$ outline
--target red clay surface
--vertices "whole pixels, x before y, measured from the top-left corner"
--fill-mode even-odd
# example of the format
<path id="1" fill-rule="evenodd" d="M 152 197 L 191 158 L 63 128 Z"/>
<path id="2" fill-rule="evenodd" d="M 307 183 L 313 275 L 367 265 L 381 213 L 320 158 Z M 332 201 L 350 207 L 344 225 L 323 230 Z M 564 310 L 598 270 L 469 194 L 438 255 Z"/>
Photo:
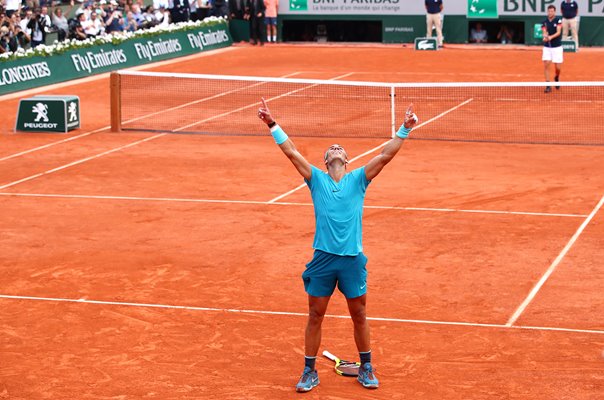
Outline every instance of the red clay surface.
<path id="1" fill-rule="evenodd" d="M 600 147 L 456 143 L 423 141 L 407 142 L 399 155 L 368 188 L 364 224 L 364 247 L 369 259 L 369 300 L 374 358 L 381 387 L 369 392 L 353 380 L 335 375 L 327 359 L 318 359 L 321 384 L 305 396 L 293 392 L 302 367 L 306 299 L 300 276 L 310 256 L 314 222 L 308 189 L 302 188 L 269 204 L 303 182 L 269 137 L 228 137 L 101 132 L 77 137 L 109 125 L 108 78 L 44 91 L 50 94 L 75 94 L 81 97 L 83 128 L 67 135 L 11 134 L 18 99 L 2 99 L 0 146 L 0 295 L 39 299 L 0 298 L 0 399 L 290 399 L 298 396 L 313 399 L 599 399 L 604 391 L 604 302 L 602 295 L 604 219 L 600 210 L 589 222 L 543 287 L 512 325 L 508 321 L 604 195 L 604 150 Z M 376 47 L 247 46 L 153 68 L 161 71 L 279 76 L 326 78 L 352 73 L 345 79 L 401 81 L 542 81 L 540 52 L 528 50 L 485 50 L 449 49 L 431 54 L 392 46 Z M 347 358 L 357 357 L 349 322 L 344 301 L 339 292 L 333 297 L 324 326 L 322 348 Z M 593 80 L 589 65 L 601 65 L 602 52 L 583 51 L 566 56 L 563 72 L 566 80 Z M 296 145 L 311 162 L 320 167 L 323 151 L 334 139 L 295 138 Z M 342 141 L 351 159 L 381 144 L 383 139 L 346 139 Z M 351 169 L 364 164 L 375 152 L 351 163 Z"/>

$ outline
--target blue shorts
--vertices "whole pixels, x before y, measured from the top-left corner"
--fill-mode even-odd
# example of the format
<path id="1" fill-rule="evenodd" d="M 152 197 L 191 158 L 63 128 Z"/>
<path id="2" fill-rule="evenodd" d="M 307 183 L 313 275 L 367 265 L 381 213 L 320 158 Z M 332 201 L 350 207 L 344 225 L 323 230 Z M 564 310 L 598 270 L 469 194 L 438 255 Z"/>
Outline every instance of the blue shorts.
<path id="1" fill-rule="evenodd" d="M 272 25 L 276 26 L 277 24 L 277 18 L 275 17 L 265 17 L 265 24 L 268 25 Z"/>
<path id="2" fill-rule="evenodd" d="M 367 272 L 366 268 L 367 260 L 366 256 L 362 252 L 355 256 L 341 256 L 328 253 L 319 250 L 315 250 L 312 261 L 306 265 L 306 269 L 302 275 L 306 292 L 311 296 L 320 297 L 331 296 L 337 284 L 339 290 L 343 293 L 346 298 L 355 298 L 365 294 L 367 287 Z"/>

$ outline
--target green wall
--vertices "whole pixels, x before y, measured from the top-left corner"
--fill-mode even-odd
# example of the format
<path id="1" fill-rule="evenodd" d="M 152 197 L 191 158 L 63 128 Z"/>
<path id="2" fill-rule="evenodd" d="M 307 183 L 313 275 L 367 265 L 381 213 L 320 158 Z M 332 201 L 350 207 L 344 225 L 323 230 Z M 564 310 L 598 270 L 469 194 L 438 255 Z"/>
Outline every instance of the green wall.
<path id="1" fill-rule="evenodd" d="M 382 43 L 411 43 L 417 37 L 423 37 L 426 33 L 426 20 L 424 15 L 390 16 L 375 15 L 371 16 L 349 15 L 293 15 L 289 14 L 279 16 L 279 30 L 282 31 L 284 21 L 292 20 L 299 21 L 337 21 L 347 20 L 382 21 Z M 445 15 L 443 30 L 443 34 L 445 38 L 445 43 L 468 43 L 468 26 L 479 19 L 469 19 L 463 15 Z M 581 46 L 604 46 L 604 17 L 587 17 L 583 16 L 580 23 L 579 40 Z M 524 21 L 525 35 L 525 43 L 531 45 L 541 44 L 541 41 L 533 38 L 533 25 L 544 20 L 544 16 L 501 16 L 497 21 L 501 22 L 512 21 Z"/>

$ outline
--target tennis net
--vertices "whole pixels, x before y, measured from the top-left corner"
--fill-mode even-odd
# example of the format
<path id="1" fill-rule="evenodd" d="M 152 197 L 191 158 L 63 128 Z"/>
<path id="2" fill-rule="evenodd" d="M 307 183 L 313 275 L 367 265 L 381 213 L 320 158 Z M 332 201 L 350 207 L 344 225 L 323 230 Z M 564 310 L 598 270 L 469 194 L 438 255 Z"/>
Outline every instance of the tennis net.
<path id="1" fill-rule="evenodd" d="M 256 113 L 262 97 L 266 99 L 274 117 L 290 136 L 389 138 L 401 123 L 408 104 L 413 103 L 421 122 L 411 136 L 416 139 L 558 144 L 604 145 L 604 82 L 557 82 L 550 93 L 544 93 L 546 82 L 468 83 L 392 83 L 210 75 L 120 71 L 112 74 L 111 87 L 112 127 L 114 131 L 128 130 L 227 135 L 266 135 L 266 130 Z"/>

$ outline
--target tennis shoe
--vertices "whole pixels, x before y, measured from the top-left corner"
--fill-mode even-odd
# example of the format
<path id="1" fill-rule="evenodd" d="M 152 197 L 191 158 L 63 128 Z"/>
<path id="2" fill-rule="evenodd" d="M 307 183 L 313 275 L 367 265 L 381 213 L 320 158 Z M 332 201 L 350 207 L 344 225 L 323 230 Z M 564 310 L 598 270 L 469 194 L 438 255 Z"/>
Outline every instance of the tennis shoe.
<path id="1" fill-rule="evenodd" d="M 299 381 L 296 386 L 296 392 L 307 392 L 311 390 L 315 387 L 320 383 L 318 376 L 317 370 L 312 371 L 310 367 L 305 367 L 302 375 Z"/>
<path id="2" fill-rule="evenodd" d="M 559 82 L 559 77 L 555 77 L 555 81 L 558 82 Z M 559 90 L 560 88 L 560 86 L 555 86 L 556 90 Z"/>
<path id="3" fill-rule="evenodd" d="M 544 91 L 544 93 L 550 93 L 552 90 L 550 86 L 547 86 Z"/>
<path id="4" fill-rule="evenodd" d="M 366 388 L 371 389 L 377 389 L 379 385 L 379 382 L 377 378 L 374 373 L 373 367 L 372 367 L 371 363 L 364 363 L 359 369 L 359 373 L 357 379 L 361 385 Z"/>

